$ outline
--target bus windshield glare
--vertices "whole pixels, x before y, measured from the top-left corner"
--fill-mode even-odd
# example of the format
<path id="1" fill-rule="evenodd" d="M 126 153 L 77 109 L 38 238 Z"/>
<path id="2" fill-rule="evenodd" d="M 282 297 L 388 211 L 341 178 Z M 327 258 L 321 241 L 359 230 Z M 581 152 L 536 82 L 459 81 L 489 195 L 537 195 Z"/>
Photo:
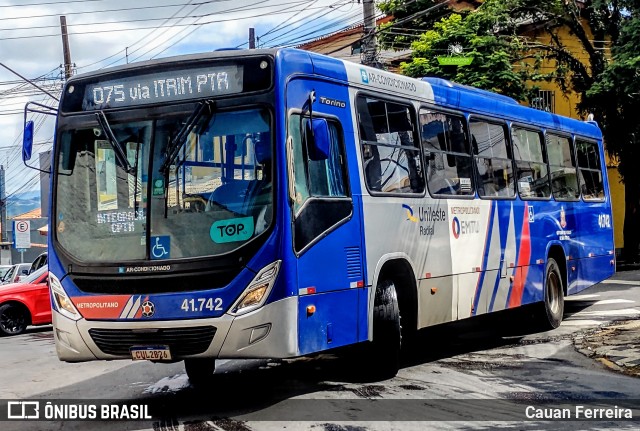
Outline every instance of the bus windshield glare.
<path id="1" fill-rule="evenodd" d="M 197 118 L 198 122 L 185 133 L 185 124 L 194 117 L 188 113 L 144 121 L 97 121 L 95 114 L 90 115 L 91 121 L 74 128 L 63 128 L 60 138 L 60 153 L 58 158 L 55 227 L 57 240 L 67 253 L 82 262 L 101 262 L 176 259 L 222 255 L 236 249 L 266 230 L 271 223 L 273 196 L 271 184 L 271 113 L 262 108 L 214 112 Z M 123 153 L 127 163 L 121 160 Z"/>

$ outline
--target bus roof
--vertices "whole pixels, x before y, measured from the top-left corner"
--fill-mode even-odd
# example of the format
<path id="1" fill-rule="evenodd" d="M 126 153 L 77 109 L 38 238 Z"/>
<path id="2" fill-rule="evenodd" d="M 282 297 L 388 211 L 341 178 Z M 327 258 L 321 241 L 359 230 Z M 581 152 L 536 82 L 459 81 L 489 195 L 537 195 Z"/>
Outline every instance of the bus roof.
<path id="1" fill-rule="evenodd" d="M 273 49 L 229 50 L 184 55 L 127 64 L 80 74 L 69 79 L 67 86 L 77 80 L 106 75 L 129 70 L 139 70 L 162 64 L 226 58 L 268 55 L 281 59 L 284 73 L 312 73 L 347 82 L 354 87 L 363 88 L 370 88 L 395 95 L 401 94 L 425 102 L 452 109 L 488 116 L 494 116 L 515 122 L 572 133 L 597 139 L 602 137 L 600 130 L 595 122 L 586 122 L 561 116 L 521 105 L 512 98 L 488 91 L 475 88 L 439 78 L 429 78 L 416 79 L 320 54 L 293 48 Z"/>

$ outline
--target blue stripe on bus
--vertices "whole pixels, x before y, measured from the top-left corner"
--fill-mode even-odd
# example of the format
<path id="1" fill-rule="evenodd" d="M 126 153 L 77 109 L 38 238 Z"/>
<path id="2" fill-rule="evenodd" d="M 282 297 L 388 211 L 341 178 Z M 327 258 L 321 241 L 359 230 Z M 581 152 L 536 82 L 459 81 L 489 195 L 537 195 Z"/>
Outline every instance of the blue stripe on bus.
<path id="1" fill-rule="evenodd" d="M 478 305 L 481 294 L 488 261 L 488 259 L 491 247 L 491 240 L 493 228 L 493 223 L 496 205 L 491 205 L 490 215 L 489 218 L 487 231 L 485 240 L 484 253 L 482 265 L 482 270 L 478 282 L 475 295 L 472 315 L 476 315 L 478 311 Z"/>

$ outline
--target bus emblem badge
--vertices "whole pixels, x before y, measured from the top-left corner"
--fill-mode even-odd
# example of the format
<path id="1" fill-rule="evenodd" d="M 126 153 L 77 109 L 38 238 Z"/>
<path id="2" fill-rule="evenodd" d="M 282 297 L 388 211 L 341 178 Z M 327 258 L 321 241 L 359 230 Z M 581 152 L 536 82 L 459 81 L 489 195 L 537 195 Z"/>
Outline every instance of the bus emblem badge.
<path id="1" fill-rule="evenodd" d="M 560 214 L 560 224 L 563 229 L 567 226 L 566 217 L 565 211 L 563 207 L 561 207 Z"/>
<path id="2" fill-rule="evenodd" d="M 155 312 L 155 306 L 152 302 L 147 300 L 142 303 L 141 308 L 142 312 L 142 316 L 148 318 L 153 316 Z"/>
<path id="3" fill-rule="evenodd" d="M 365 69 L 360 69 L 361 77 L 363 83 L 368 84 L 369 84 L 369 80 L 368 73 Z"/>

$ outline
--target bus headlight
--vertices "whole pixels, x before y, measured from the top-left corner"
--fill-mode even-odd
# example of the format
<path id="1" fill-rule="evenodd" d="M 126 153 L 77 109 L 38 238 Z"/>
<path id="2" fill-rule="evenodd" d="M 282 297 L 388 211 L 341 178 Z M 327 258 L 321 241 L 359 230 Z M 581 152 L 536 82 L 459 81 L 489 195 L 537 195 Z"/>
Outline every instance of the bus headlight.
<path id="1" fill-rule="evenodd" d="M 61 283 L 56 276 L 49 272 L 49 284 L 51 291 L 51 295 L 60 313 L 66 317 L 73 320 L 79 320 L 81 316 L 62 287 Z"/>
<path id="2" fill-rule="evenodd" d="M 265 267 L 257 274 L 249 285 L 230 309 L 229 314 L 236 316 L 247 313 L 260 307 L 264 304 L 273 285 L 277 277 L 281 261 L 276 261 Z"/>

